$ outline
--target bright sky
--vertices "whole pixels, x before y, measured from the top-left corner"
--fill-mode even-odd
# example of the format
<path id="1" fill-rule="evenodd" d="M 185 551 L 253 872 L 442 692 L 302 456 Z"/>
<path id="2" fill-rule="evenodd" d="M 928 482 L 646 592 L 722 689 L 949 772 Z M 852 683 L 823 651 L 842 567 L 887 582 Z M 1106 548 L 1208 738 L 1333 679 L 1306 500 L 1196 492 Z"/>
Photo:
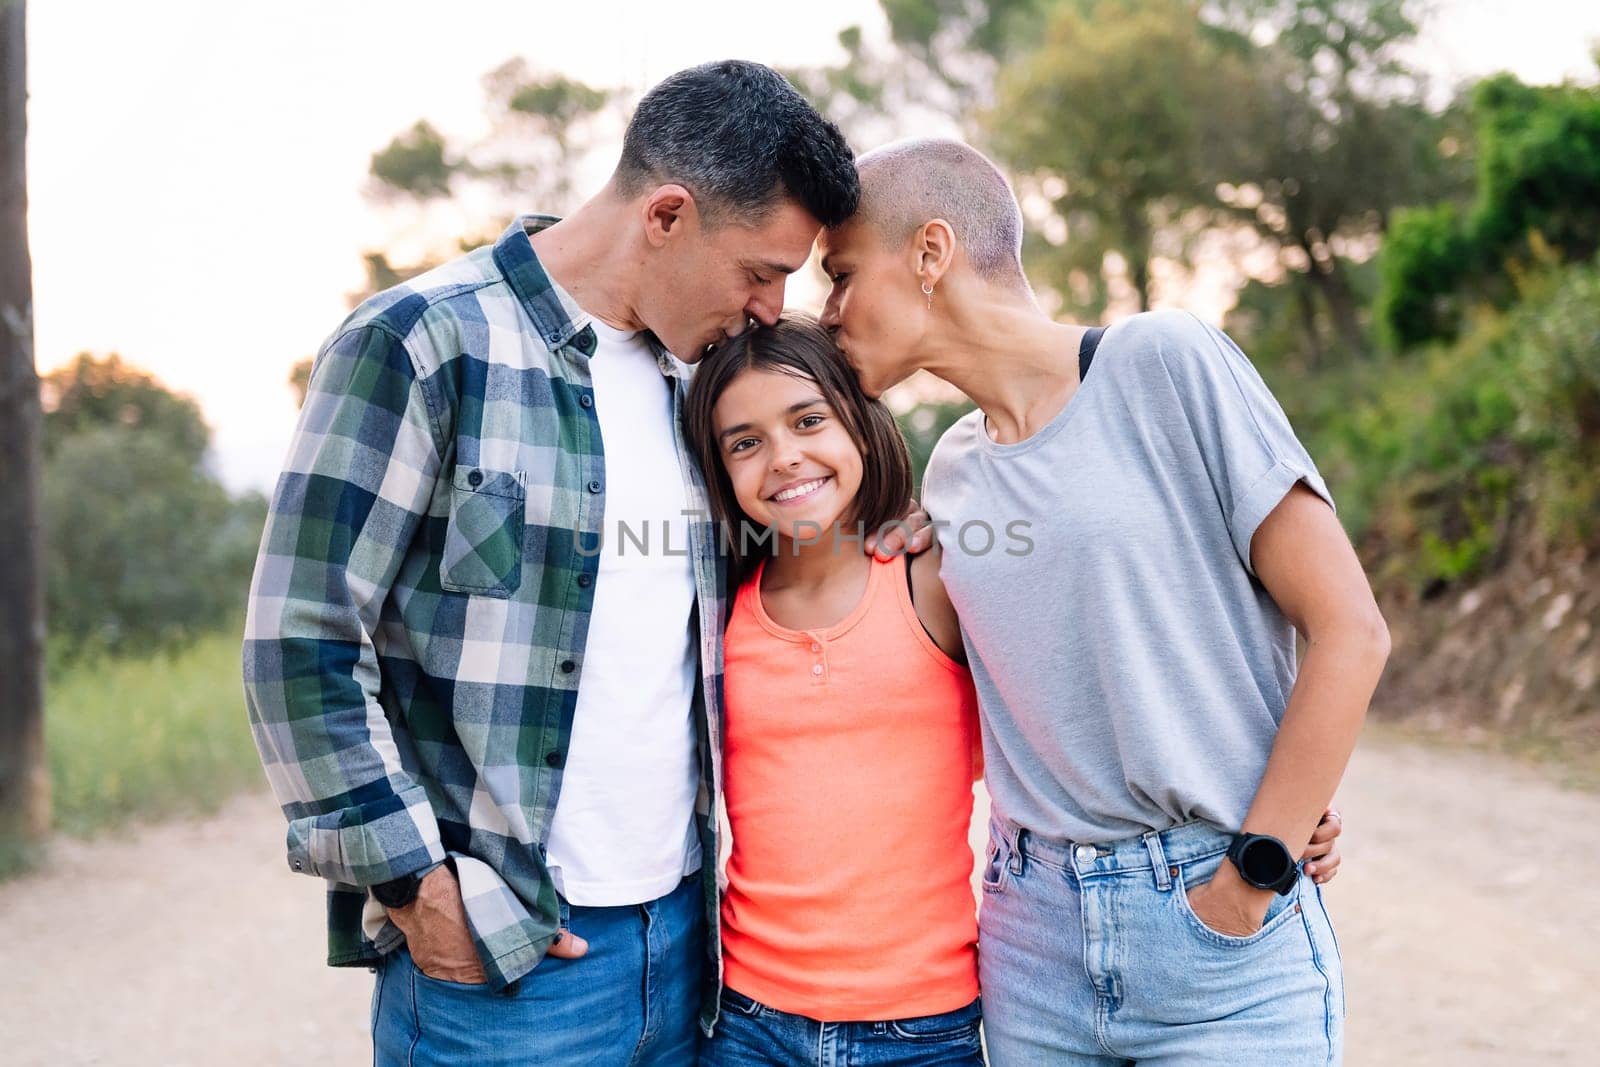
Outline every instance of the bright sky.
<path id="1" fill-rule="evenodd" d="M 788 67 L 838 59 L 837 32 L 854 23 L 882 33 L 875 0 L 813 0 L 792 7 L 723 0 L 667 5 L 600 0 L 572 4 L 463 0 L 445 6 L 437 0 L 142 0 L 34 0 L 29 5 L 29 169 L 38 364 L 46 372 L 81 351 L 117 352 L 200 401 L 214 430 L 216 467 L 230 487 L 271 489 L 292 428 L 295 407 L 285 379 L 291 364 L 310 355 L 348 310 L 345 295 L 362 285 L 361 251 L 390 244 L 396 220 L 362 198 L 370 155 L 420 117 L 449 134 L 472 135 L 483 127 L 481 74 L 515 56 L 596 85 L 641 89 L 676 69 L 733 55 Z M 1588 42 L 1600 36 L 1600 6 L 1586 0 L 1464 0 L 1443 4 L 1421 44 L 1424 63 L 1446 79 L 1509 68 L 1527 80 L 1551 81 L 1592 72 Z"/>

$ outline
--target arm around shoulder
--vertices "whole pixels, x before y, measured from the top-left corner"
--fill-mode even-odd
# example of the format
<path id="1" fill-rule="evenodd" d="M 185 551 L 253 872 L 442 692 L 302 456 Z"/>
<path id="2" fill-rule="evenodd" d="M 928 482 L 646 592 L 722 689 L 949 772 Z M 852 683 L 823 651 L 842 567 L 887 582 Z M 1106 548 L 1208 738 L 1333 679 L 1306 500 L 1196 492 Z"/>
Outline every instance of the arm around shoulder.
<path id="1" fill-rule="evenodd" d="M 966 657 L 958 616 L 939 575 L 943 549 L 936 541 L 930 549 L 914 558 L 911 565 L 911 584 L 913 601 L 918 617 L 929 636 L 940 649 L 955 662 L 965 664 Z"/>

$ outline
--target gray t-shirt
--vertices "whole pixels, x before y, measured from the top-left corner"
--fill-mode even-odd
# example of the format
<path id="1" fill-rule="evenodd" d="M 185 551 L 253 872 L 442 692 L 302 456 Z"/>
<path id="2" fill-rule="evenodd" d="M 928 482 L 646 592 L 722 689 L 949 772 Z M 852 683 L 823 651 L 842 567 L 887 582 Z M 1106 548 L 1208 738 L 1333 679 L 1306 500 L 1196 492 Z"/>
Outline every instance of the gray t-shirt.
<path id="1" fill-rule="evenodd" d="M 1298 481 L 1332 502 L 1321 478 L 1259 374 L 1226 335 L 1182 311 L 1138 314 L 1108 329 L 1079 392 L 1047 426 L 1017 445 L 994 444 L 978 411 L 960 420 L 941 439 L 927 467 L 924 496 L 945 550 L 941 574 L 958 613 L 980 700 L 988 784 L 996 810 L 1036 832 L 1096 844 L 1200 819 L 1234 830 L 1242 823 L 1267 761 L 1296 674 L 1294 632 L 1250 569 L 1250 544 L 1258 525 Z"/>

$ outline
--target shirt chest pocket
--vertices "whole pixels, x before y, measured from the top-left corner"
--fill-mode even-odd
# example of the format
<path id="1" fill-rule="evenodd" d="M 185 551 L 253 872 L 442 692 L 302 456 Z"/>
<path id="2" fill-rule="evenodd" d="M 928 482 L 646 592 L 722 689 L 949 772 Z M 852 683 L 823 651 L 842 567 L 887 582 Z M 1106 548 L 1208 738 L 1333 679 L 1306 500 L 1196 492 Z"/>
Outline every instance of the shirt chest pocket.
<path id="1" fill-rule="evenodd" d="M 525 471 L 496 471 L 479 467 L 457 466 L 452 475 L 448 518 L 440 568 L 441 588 L 450 591 L 508 599 L 520 585 L 525 527 L 526 475 Z"/>

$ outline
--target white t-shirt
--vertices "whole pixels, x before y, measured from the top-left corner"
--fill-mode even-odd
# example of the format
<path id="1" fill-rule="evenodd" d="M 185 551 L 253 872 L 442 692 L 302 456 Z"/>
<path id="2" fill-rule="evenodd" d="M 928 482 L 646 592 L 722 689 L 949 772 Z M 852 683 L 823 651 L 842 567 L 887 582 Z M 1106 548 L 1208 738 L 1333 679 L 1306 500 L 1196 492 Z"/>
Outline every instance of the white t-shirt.
<path id="1" fill-rule="evenodd" d="M 605 464 L 604 536 L 567 764 L 546 847 L 548 865 L 557 890 L 569 903 L 587 906 L 632 905 L 660 898 L 701 865 L 701 853 L 693 819 L 699 776 L 692 708 L 699 669 L 691 623 L 696 588 L 689 548 L 688 498 L 674 443 L 672 383 L 662 375 L 654 352 L 639 333 L 623 333 L 592 319 L 599 346 L 590 363 Z M 625 523 L 630 536 L 619 536 L 618 522 Z"/>

